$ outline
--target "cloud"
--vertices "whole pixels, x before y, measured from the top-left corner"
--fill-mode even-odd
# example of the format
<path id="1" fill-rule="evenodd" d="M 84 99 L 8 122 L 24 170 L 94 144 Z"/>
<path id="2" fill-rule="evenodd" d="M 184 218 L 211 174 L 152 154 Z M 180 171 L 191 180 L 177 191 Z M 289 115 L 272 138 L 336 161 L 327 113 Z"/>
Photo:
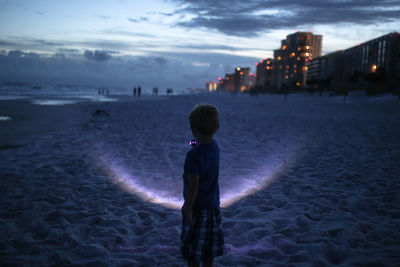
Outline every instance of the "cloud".
<path id="1" fill-rule="evenodd" d="M 149 19 L 145 17 L 138 17 L 140 18 L 135 19 L 137 18 L 128 18 L 128 21 L 135 23 L 139 23 L 141 22 L 148 21 Z"/>
<path id="2" fill-rule="evenodd" d="M 101 15 L 93 15 L 93 16 L 102 20 L 109 20 L 113 18 L 111 16 Z"/>
<path id="3" fill-rule="evenodd" d="M 17 44 L 12 42 L 6 41 L 4 41 L 0 40 L 0 46 L 14 46 Z"/>
<path id="4" fill-rule="evenodd" d="M 78 53 L 79 51 L 79 49 L 75 49 L 71 48 L 72 49 L 66 48 L 59 48 L 57 51 L 61 53 Z"/>
<path id="5" fill-rule="evenodd" d="M 19 3 L 17 3 L 14 1 L 5 1 L 7 2 L 3 3 L 2 9 L 3 9 L 7 6 L 12 6 L 19 9 L 24 11 L 26 12 L 30 12 L 40 16 L 45 15 L 42 11 L 30 8 L 28 5 L 24 5 Z"/>
<path id="6" fill-rule="evenodd" d="M 323 24 L 334 25 L 340 23 L 347 23 L 359 25 L 368 25 L 385 22 L 398 21 L 400 16 L 399 1 L 385 0 L 381 1 L 369 0 L 350 0 L 346 1 L 340 0 L 333 0 L 321 1 L 317 0 L 305 1 L 290 0 L 286 1 L 276 0 L 250 0 L 246 1 L 236 0 L 173 0 L 179 7 L 173 14 L 180 17 L 178 20 L 177 25 L 187 28 L 204 28 L 218 31 L 228 35 L 247 37 L 251 37 L 256 36 L 263 32 L 268 32 L 279 29 L 303 27 L 308 25 Z"/>
<path id="7" fill-rule="evenodd" d="M 158 86 L 161 90 L 165 88 L 173 88 L 177 90 L 183 90 L 190 87 L 204 87 L 204 82 L 234 71 L 234 66 L 247 66 L 254 63 L 256 59 L 215 53 L 191 53 L 169 52 L 160 52 L 150 56 L 122 56 L 117 54 L 111 57 L 109 52 L 105 51 L 95 51 L 86 50 L 84 57 L 71 56 L 67 53 L 58 52 L 53 54 L 28 53 L 20 50 L 14 50 L 7 53 L 0 53 L 0 82 L 28 82 L 46 84 L 71 84 L 101 87 L 101 86 L 130 88 L 140 84 L 144 90 L 150 91 L 154 86 Z M 109 55 L 105 65 L 97 63 L 104 55 Z"/>
<path id="8" fill-rule="evenodd" d="M 253 47 L 241 48 L 236 47 L 227 45 L 221 45 L 215 44 L 217 45 L 209 44 L 187 44 L 179 45 L 179 44 L 175 46 L 178 48 L 182 48 L 200 50 L 215 50 L 234 51 L 245 51 L 249 50 L 254 49 Z"/>
<path id="9" fill-rule="evenodd" d="M 157 35 L 147 33 L 131 32 L 133 31 L 121 30 L 120 28 L 116 27 L 114 28 L 110 28 L 102 30 L 102 33 L 106 34 L 115 35 L 120 35 L 133 37 L 137 37 L 152 38 L 157 37 Z"/>
<path id="10" fill-rule="evenodd" d="M 63 46 L 64 44 L 60 42 L 51 42 L 46 40 L 38 39 L 34 39 L 36 40 L 31 40 L 35 43 L 42 46 Z"/>
<path id="11" fill-rule="evenodd" d="M 106 61 L 110 59 L 111 59 L 111 57 L 110 53 L 106 51 L 96 50 L 93 52 L 89 50 L 85 50 L 84 55 L 85 58 L 87 59 L 96 61 L 101 62 Z"/>
<path id="12" fill-rule="evenodd" d="M 57 40 L 35 39 L 30 38 L 26 37 L 12 36 L 7 36 L 6 39 L 0 39 L 0 48 L 4 48 L 10 50 L 28 50 L 32 51 L 55 52 L 63 48 L 68 49 L 81 49 L 105 51 L 109 54 L 119 53 L 115 51 L 124 51 L 132 49 L 132 42 L 118 40 L 102 39 L 74 40 Z"/>

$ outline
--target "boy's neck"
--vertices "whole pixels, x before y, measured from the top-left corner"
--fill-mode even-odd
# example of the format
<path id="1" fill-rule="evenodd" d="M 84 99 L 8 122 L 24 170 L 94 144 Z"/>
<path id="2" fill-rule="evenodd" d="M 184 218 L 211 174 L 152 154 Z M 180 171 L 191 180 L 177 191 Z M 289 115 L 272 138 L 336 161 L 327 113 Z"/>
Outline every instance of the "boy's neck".
<path id="1" fill-rule="evenodd" d="M 197 138 L 198 143 L 201 144 L 208 144 L 212 142 L 213 138 L 213 136 L 201 136 Z"/>

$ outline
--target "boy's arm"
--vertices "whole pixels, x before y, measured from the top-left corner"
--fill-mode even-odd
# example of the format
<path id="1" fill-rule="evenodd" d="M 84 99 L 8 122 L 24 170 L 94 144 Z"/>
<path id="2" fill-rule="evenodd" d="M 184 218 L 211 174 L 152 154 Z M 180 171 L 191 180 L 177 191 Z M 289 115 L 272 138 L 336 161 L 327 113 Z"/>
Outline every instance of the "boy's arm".
<path id="1" fill-rule="evenodd" d="M 190 225 L 194 224 L 192 216 L 192 208 L 195 201 L 197 197 L 199 181 L 199 175 L 189 174 L 188 185 L 188 190 L 186 195 L 185 202 L 183 207 L 183 211 L 185 218 L 186 222 Z"/>

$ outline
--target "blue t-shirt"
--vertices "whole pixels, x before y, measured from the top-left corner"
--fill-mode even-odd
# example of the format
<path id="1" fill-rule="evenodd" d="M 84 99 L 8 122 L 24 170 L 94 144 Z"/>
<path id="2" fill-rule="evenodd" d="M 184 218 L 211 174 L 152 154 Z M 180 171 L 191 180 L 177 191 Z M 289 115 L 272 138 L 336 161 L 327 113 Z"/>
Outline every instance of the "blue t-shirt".
<path id="1" fill-rule="evenodd" d="M 200 144 L 194 147 L 187 153 L 184 165 L 184 173 L 183 177 L 184 181 L 184 185 L 183 194 L 185 199 L 188 186 L 189 177 L 188 174 L 199 175 L 199 184 L 197 197 L 193 206 L 194 210 L 219 208 L 220 200 L 218 179 L 219 175 L 219 148 L 217 142 L 213 140 L 210 144 Z"/>

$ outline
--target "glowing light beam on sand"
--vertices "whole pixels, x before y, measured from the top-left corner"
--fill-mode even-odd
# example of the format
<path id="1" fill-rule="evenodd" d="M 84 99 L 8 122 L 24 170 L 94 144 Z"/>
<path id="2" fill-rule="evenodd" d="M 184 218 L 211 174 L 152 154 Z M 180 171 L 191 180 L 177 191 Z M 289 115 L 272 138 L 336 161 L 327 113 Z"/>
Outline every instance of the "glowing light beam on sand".
<path id="1" fill-rule="evenodd" d="M 183 204 L 183 197 L 171 196 L 171 192 L 159 190 L 142 185 L 139 178 L 134 176 L 131 171 L 111 160 L 107 159 L 107 161 L 104 156 L 100 158 L 108 170 L 110 178 L 125 191 L 133 193 L 145 201 L 173 209 L 180 209 Z M 286 164 L 284 162 L 280 167 L 267 169 L 264 176 L 253 176 L 250 178 L 237 180 L 235 188 L 230 188 L 225 191 L 221 189 L 221 207 L 225 208 L 230 206 L 238 201 L 243 199 L 264 189 L 274 181 L 278 177 L 280 172 L 286 168 Z"/>

